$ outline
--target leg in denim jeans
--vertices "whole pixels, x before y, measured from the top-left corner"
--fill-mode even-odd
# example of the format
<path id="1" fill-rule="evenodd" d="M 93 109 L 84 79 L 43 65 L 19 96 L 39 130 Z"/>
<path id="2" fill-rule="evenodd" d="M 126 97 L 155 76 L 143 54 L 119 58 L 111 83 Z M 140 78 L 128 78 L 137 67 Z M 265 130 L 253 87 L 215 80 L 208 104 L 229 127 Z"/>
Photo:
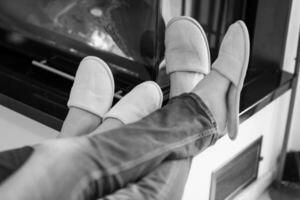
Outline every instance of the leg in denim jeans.
<path id="1" fill-rule="evenodd" d="M 247 65 L 249 44 L 245 42 L 248 38 L 243 24 L 239 21 L 230 31 L 229 37 L 225 37 L 225 44 L 222 49 L 227 53 L 221 54 L 215 67 L 215 71 L 211 72 L 201 83 L 197 85 L 191 94 L 174 98 L 167 106 L 136 123 L 101 134 L 78 138 L 62 140 L 43 144 L 36 148 L 36 152 L 23 168 L 5 183 L 0 189 L 1 198 L 10 199 L 85 199 L 102 196 L 123 187 L 129 183 L 139 180 L 165 161 L 184 159 L 196 155 L 215 142 L 220 135 L 217 134 L 217 122 L 219 130 L 224 130 L 226 126 L 227 103 L 229 107 L 229 118 L 231 134 L 231 138 L 236 137 L 238 120 L 236 120 L 239 97 Z M 35 177 L 28 177 L 28 173 L 33 170 L 37 173 Z M 239 43 L 234 43 L 235 36 L 239 36 Z M 243 48 L 246 53 L 238 54 Z M 52 179 L 47 179 L 50 173 Z M 226 67 L 221 70 L 222 64 Z M 66 163 L 61 163 L 62 159 Z"/>
<path id="2" fill-rule="evenodd" d="M 128 184 L 125 188 L 120 189 L 112 194 L 104 197 L 99 200 L 120 200 L 118 199 L 127 200 L 181 200 L 183 194 L 184 188 L 189 172 L 192 158 L 187 159 L 179 160 L 172 160 L 164 162 L 150 173 L 137 182 Z"/>
<path id="3" fill-rule="evenodd" d="M 220 120 L 218 112 L 221 112 L 219 104 L 224 101 L 229 83 L 223 76 L 213 71 L 198 85 L 193 93 L 172 99 L 167 106 L 136 123 L 111 131 L 91 136 L 50 142 L 39 146 L 33 156 L 22 169 L 0 187 L 0 194 L 7 199 L 80 199 L 86 199 L 90 197 L 101 197 L 123 187 L 131 182 L 136 182 L 153 170 L 163 162 L 167 160 L 183 159 L 198 154 L 217 140 L 217 124 L 210 110 L 214 112 L 216 119 Z M 34 177 L 28 175 L 32 170 L 36 173 Z M 21 181 L 26 179 L 26 183 Z M 51 173 L 51 179 L 48 178 Z"/>
<path id="4" fill-rule="evenodd" d="M 164 162 L 150 173 L 137 182 L 128 184 L 125 188 L 120 189 L 112 194 L 104 197 L 99 200 L 120 200 L 118 199 L 127 200 L 181 200 L 183 193 L 185 184 L 190 170 L 191 158 L 187 159 L 179 160 L 172 160 Z"/>
<path id="5" fill-rule="evenodd" d="M 189 171 L 191 162 L 191 157 L 190 159 L 167 161 L 163 163 L 159 166 L 152 172 L 140 180 L 125 187 L 117 191 L 110 195 L 105 196 L 100 200 L 117 200 L 121 199 L 126 200 L 141 200 L 146 199 L 148 200 L 152 199 L 167 200 L 171 199 L 174 200 L 180 200 L 182 196 L 184 188 Z M 8 177 L 15 172 L 18 168 L 22 166 L 32 153 L 34 148 L 30 147 L 23 147 L 23 148 L 6 151 L 0 153 L 0 184 Z"/>
<path id="6" fill-rule="evenodd" d="M 125 186 L 131 182 L 136 182 L 153 170 L 166 160 L 171 160 L 184 159 L 196 155 L 215 142 L 217 138 L 216 122 L 214 120 L 211 113 L 199 97 L 192 93 L 172 99 L 167 106 L 136 123 L 114 130 L 100 134 L 86 137 L 67 139 L 46 143 L 36 148 L 36 152 L 23 168 L 5 183 L 0 189 L 0 194 L 8 199 L 46 199 L 88 199 L 88 197 L 101 197 Z M 33 170 L 36 172 L 34 177 L 28 175 Z M 26 183 L 22 181 L 26 179 Z"/>

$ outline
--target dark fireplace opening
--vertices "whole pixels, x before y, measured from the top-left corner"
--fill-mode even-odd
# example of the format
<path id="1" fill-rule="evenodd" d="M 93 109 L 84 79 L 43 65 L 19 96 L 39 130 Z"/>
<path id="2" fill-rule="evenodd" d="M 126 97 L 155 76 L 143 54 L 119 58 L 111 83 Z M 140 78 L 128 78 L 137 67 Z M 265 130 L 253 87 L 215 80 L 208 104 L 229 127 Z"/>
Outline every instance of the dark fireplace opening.
<path id="1" fill-rule="evenodd" d="M 246 83 L 250 81 L 264 73 L 271 73 L 282 69 L 287 31 L 292 0 L 192 0 L 192 11 L 191 15 L 200 22 L 206 32 L 210 46 L 212 61 L 217 57 L 220 44 L 228 26 L 238 20 L 244 20 L 248 28 L 251 42 L 250 61 L 246 79 Z"/>

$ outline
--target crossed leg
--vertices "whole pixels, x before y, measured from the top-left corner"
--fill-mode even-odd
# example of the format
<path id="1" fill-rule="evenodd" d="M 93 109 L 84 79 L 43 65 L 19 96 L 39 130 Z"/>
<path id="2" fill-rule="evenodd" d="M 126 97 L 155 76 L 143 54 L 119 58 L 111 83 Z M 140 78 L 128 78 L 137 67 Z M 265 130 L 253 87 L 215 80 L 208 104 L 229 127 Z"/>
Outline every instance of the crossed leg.
<path id="1" fill-rule="evenodd" d="M 21 199 L 84 199 L 88 197 L 100 197 L 117 189 L 123 187 L 128 183 L 138 180 L 167 160 L 176 160 L 185 159 L 195 155 L 214 143 L 219 136 L 217 129 L 223 130 L 222 124 L 227 124 L 219 121 L 222 117 L 221 111 L 214 109 L 226 101 L 228 89 L 230 82 L 217 71 L 213 71 L 206 78 L 206 82 L 200 82 L 191 94 L 185 95 L 172 99 L 166 107 L 154 113 L 140 121 L 122 128 L 90 136 L 45 143 L 37 147 L 37 151 L 25 166 L 0 188 L 0 193 L 7 199 L 19 199 L 12 195 L 12 186 Z M 33 169 L 37 172 L 35 177 L 28 177 L 28 172 Z M 62 158 L 67 159 L 67 163 L 57 165 Z M 52 180 L 45 181 L 50 171 Z M 213 89 L 222 88 L 222 91 L 212 90 L 211 84 L 215 85 Z M 209 94 L 206 98 L 198 95 Z M 25 184 L 20 180 L 30 180 Z M 38 185 L 40 190 L 35 192 Z M 216 97 L 224 98 L 210 99 Z M 218 93 L 213 95 L 208 93 Z M 70 164 L 73 168 L 69 169 Z M 66 173 L 70 176 L 65 177 Z"/>

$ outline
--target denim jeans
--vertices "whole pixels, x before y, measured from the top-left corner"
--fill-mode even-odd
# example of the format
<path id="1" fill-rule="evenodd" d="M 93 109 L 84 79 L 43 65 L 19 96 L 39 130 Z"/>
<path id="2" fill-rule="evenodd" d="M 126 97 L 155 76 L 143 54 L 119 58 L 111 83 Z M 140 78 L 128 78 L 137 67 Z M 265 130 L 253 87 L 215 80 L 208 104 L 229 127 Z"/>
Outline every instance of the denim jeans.
<path id="1" fill-rule="evenodd" d="M 187 159 L 168 161 L 161 164 L 161 165 L 137 182 L 128 184 L 127 186 L 116 191 L 100 199 L 101 200 L 149 200 L 153 199 L 166 200 L 180 200 L 183 194 L 185 184 L 188 176 L 192 158 Z M 23 165 L 33 152 L 34 148 L 30 146 L 26 146 L 21 148 L 0 152 L 0 184 L 16 171 Z M 34 176 L 34 172 L 31 172 L 32 176 Z"/>
<path id="2" fill-rule="evenodd" d="M 181 200 L 184 191 L 184 187 L 190 170 L 191 158 L 190 159 L 178 160 L 167 161 L 163 163 L 155 169 L 150 173 L 137 182 L 128 184 L 126 187 L 120 189 L 115 192 L 100 199 L 101 200 Z"/>
<path id="3" fill-rule="evenodd" d="M 99 134 L 77 138 L 63 139 L 55 141 L 50 141 L 35 147 L 35 151 L 29 160 L 19 171 L 3 184 L 0 190 L 0 195 L 9 199 L 16 199 L 19 197 L 23 199 L 91 199 L 103 197 L 117 190 L 128 186 L 133 183 L 140 181 L 146 176 L 163 166 L 169 162 L 179 162 L 191 158 L 215 143 L 218 137 L 216 123 L 211 113 L 201 99 L 194 94 L 190 93 L 171 99 L 169 103 L 163 108 L 136 123 L 125 126 L 124 127 Z M 36 175 L 30 176 L 32 170 Z"/>

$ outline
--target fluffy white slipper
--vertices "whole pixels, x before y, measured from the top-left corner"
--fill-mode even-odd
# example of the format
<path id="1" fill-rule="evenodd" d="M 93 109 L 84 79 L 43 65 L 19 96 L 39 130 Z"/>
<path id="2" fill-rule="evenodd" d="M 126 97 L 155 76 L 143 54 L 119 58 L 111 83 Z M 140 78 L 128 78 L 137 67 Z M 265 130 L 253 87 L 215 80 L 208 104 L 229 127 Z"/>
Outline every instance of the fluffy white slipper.
<path id="1" fill-rule="evenodd" d="M 166 59 L 167 73 L 170 74 L 174 72 L 193 72 L 191 73 L 184 73 L 183 79 L 190 81 L 180 81 L 180 87 L 186 88 L 190 91 L 184 91 L 186 92 L 190 92 L 202 78 L 210 72 L 210 66 L 211 66 L 209 45 L 204 31 L 199 23 L 191 17 L 182 16 L 180 17 L 176 17 L 170 20 L 167 26 L 165 39 L 166 53 L 165 52 Z"/>
<path id="2" fill-rule="evenodd" d="M 232 140 L 236 138 L 238 133 L 239 121 L 239 116 L 240 96 L 248 65 L 250 48 L 250 44 L 248 31 L 246 26 L 243 21 L 238 21 L 230 26 L 223 40 L 220 48 L 218 57 L 214 63 L 212 68 L 217 71 L 225 77 L 229 79 L 231 82 L 228 93 L 227 100 L 228 111 L 227 118 L 227 131 L 229 136 Z"/>
<path id="3" fill-rule="evenodd" d="M 114 105 L 112 109 L 104 115 L 104 119 L 109 118 L 114 118 L 119 119 L 122 123 L 126 124 L 133 123 L 139 120 L 153 112 L 158 109 L 162 107 L 163 95 L 161 89 L 157 83 L 151 81 L 147 81 L 138 85 L 134 88 L 127 94 L 115 105 Z"/>
<path id="4" fill-rule="evenodd" d="M 68 103 L 68 107 L 76 107 L 85 110 L 94 114 L 102 118 L 105 113 L 111 108 L 115 88 L 113 75 L 107 64 L 102 60 L 96 57 L 92 56 L 88 56 L 83 59 L 80 64 L 76 73 L 76 76 L 71 90 L 69 99 Z"/>

